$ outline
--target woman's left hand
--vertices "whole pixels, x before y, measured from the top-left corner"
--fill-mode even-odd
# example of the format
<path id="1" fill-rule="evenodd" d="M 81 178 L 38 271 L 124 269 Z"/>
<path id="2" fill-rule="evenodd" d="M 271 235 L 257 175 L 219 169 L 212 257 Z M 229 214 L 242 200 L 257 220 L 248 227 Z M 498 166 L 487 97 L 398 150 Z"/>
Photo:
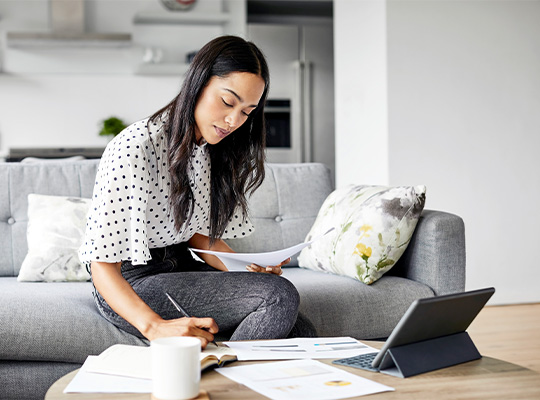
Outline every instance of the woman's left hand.
<path id="1" fill-rule="evenodd" d="M 281 268 L 284 265 L 288 264 L 291 260 L 290 257 L 279 264 L 275 266 L 262 267 L 258 265 L 254 264 L 249 265 L 245 268 L 250 272 L 269 273 L 278 275 L 282 275 L 283 272 Z"/>

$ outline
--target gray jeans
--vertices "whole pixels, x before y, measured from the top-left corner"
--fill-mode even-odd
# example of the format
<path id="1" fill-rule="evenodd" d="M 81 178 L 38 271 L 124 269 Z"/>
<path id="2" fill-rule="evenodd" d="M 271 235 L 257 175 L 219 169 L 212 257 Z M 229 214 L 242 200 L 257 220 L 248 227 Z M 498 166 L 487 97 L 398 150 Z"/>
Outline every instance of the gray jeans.
<path id="1" fill-rule="evenodd" d="M 152 259 L 145 265 L 134 265 L 126 261 L 122 262 L 121 273 L 142 300 L 164 319 L 173 319 L 183 317 L 170 302 L 164 292 L 168 292 L 192 316 L 214 318 L 219 328 L 219 332 L 216 336 L 216 340 L 240 340 L 273 339 L 292 337 L 316 337 L 315 329 L 309 320 L 298 313 L 299 295 L 294 285 L 285 278 L 272 274 L 245 272 L 226 272 L 218 271 L 206 264 L 193 259 L 185 243 L 151 250 Z M 96 289 L 94 291 L 95 302 L 101 314 L 110 322 L 119 328 L 141 338 L 144 336 L 135 328 L 112 310 Z"/>

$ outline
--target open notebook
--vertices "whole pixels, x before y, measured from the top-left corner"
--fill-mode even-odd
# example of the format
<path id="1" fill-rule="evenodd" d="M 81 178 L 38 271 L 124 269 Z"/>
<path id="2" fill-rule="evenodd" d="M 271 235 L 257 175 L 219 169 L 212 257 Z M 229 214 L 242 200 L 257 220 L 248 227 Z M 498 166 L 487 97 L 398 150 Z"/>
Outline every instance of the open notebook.
<path id="1" fill-rule="evenodd" d="M 145 379 L 152 379 L 151 362 L 151 351 L 150 347 L 117 344 L 110 347 L 93 359 L 87 370 L 88 372 L 99 373 Z M 236 355 L 233 350 L 228 347 L 210 344 L 200 353 L 201 371 L 210 367 L 219 366 L 226 362 L 236 360 Z"/>

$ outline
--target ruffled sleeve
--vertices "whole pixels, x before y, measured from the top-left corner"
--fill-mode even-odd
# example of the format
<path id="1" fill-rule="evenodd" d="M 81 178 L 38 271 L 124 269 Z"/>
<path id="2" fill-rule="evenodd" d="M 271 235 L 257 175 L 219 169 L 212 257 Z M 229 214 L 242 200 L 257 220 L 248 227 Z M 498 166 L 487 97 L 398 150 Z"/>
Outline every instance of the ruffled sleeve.
<path id="1" fill-rule="evenodd" d="M 138 139 L 141 135 L 137 126 L 133 125 L 125 130 L 123 134 L 118 135 L 107 147 L 102 157 L 97 173 L 91 208 L 88 216 L 85 239 L 79 251 L 79 259 L 84 263 L 95 261 L 111 262 L 130 261 L 134 264 L 144 264 L 151 259 L 147 239 L 147 231 L 146 216 L 150 179 L 151 179 L 145 147 Z"/>

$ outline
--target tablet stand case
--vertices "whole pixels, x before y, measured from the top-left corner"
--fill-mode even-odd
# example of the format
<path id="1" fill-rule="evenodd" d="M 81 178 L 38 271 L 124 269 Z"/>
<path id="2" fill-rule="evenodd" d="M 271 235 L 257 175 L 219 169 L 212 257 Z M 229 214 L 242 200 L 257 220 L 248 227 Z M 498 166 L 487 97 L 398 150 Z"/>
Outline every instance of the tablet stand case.
<path id="1" fill-rule="evenodd" d="M 463 332 L 451 335 L 395 347 L 388 349 L 383 358 L 379 367 L 381 372 L 404 378 L 439 369 L 470 361 L 481 358 L 480 354 L 469 336 L 466 332 Z"/>

